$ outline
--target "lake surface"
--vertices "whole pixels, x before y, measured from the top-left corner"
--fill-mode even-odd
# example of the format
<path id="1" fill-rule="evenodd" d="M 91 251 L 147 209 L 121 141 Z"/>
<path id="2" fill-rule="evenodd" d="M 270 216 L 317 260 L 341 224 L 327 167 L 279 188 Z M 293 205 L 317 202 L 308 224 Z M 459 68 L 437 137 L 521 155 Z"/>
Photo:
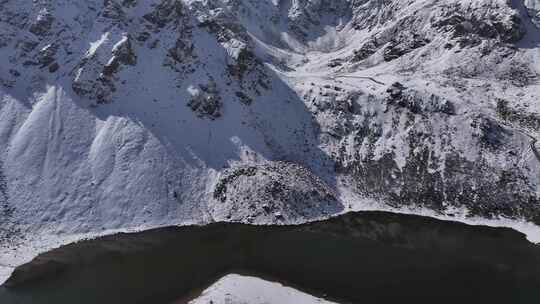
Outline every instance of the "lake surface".
<path id="1" fill-rule="evenodd" d="M 169 303 L 203 288 L 231 271 L 236 271 L 274 278 L 314 295 L 327 295 L 330 299 L 344 303 L 490 303 L 537 303 L 540 298 L 540 247 L 527 241 L 523 235 L 510 229 L 474 226 L 422 217 L 381 212 L 362 212 L 348 214 L 329 220 L 296 226 L 255 226 L 219 223 L 201 227 L 172 227 L 131 234 L 119 234 L 69 245 L 41 255 L 31 262 L 18 268 L 5 286 L 0 289 L 0 303 L 40 304 L 87 303 Z"/>

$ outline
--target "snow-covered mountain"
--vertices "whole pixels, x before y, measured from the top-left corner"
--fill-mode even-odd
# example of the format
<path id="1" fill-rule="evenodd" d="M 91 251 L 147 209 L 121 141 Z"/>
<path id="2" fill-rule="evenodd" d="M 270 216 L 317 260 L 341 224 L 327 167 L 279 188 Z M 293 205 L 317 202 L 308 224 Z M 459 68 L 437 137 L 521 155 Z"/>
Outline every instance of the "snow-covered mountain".
<path id="1" fill-rule="evenodd" d="M 83 237 L 159 226 L 220 221 L 239 221 L 253 223 L 298 223 L 359 209 L 384 209 L 509 226 L 540 236 L 540 80 L 540 0 L 247 0 L 44 0 L 28 1 L 0 0 L 0 245 L 0 265 L 15 266 L 43 250 Z"/>

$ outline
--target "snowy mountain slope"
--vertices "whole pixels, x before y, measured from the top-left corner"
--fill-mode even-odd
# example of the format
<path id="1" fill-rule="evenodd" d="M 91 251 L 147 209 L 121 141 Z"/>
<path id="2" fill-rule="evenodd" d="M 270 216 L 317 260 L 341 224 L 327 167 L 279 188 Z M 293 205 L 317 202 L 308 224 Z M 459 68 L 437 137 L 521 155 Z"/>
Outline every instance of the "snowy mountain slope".
<path id="1" fill-rule="evenodd" d="M 530 65 L 539 52 L 527 48 L 538 43 L 538 29 L 521 18 L 518 10 L 498 8 L 489 18 L 496 21 L 482 21 L 481 17 L 497 6 L 476 1 L 469 4 L 413 7 L 410 14 L 373 31 L 366 33 L 363 44 L 350 55 L 342 58 L 323 58 L 324 62 L 334 67 L 334 74 L 329 75 L 326 88 L 312 87 L 313 79 L 301 86 L 305 100 L 311 103 L 312 112 L 320 112 L 319 123 L 327 133 L 328 145 L 346 173 L 355 176 L 353 183 L 365 194 L 382 198 L 394 205 L 419 204 L 438 210 L 446 210 L 465 205 L 472 213 L 487 216 L 498 214 L 509 216 L 520 214 L 534 221 L 537 216 L 529 207 L 538 205 L 538 158 L 536 145 L 538 132 L 536 65 Z M 371 90 L 349 88 L 358 83 L 358 76 L 375 87 Z M 530 107 L 532 103 L 533 110 L 518 111 L 507 109 L 506 105 Z M 309 65 L 307 70 L 297 73 L 300 77 L 313 71 Z M 506 111 L 513 112 L 514 119 L 508 119 Z M 335 106 L 340 103 L 346 103 L 345 109 Z M 517 94 L 526 98 L 516 98 L 510 94 Z"/>
<path id="2" fill-rule="evenodd" d="M 537 231 L 540 220 L 540 110 L 538 1 L 475 0 L 415 1 L 331 0 L 158 0 L 26 1 L 0 0 L 0 170 L 0 238 L 4 252 L 0 264 L 16 264 L 49 247 L 82 237 L 165 225 L 229 220 L 259 223 L 297 223 L 353 209 L 390 209 L 445 217 L 478 218 Z M 227 184 L 225 201 L 219 194 L 222 186 Z"/>

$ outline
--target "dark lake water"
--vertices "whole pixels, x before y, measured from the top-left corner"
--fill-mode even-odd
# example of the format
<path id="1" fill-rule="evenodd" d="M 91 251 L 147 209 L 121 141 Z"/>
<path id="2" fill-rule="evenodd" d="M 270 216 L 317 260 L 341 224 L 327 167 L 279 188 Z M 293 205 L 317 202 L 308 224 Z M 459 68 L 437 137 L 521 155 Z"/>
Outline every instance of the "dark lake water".
<path id="1" fill-rule="evenodd" d="M 380 212 L 350 213 L 330 220 L 297 226 L 254 226 L 220 223 L 202 227 L 172 227 L 131 234 L 120 234 L 69 245 L 42 255 L 29 264 L 19 267 L 8 282 L 8 287 L 0 288 L 0 303 L 40 304 L 89 303 L 140 303 L 165 304 L 199 290 L 219 277 L 232 271 L 237 271 L 275 278 L 312 294 L 323 294 L 346 303 L 540 303 L 540 246 L 529 243 L 522 234 L 509 229 L 492 228 L 440 221 L 424 217 Z"/>

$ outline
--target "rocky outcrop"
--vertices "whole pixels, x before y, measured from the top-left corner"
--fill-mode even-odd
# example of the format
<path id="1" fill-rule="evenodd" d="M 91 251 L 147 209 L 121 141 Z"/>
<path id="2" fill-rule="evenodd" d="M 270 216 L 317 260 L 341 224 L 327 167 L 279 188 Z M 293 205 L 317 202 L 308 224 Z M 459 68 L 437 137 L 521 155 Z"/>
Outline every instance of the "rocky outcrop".
<path id="1" fill-rule="evenodd" d="M 225 219 L 235 221 L 246 221 L 245 215 L 249 223 L 265 222 L 269 219 L 276 222 L 291 223 L 311 218 L 318 215 L 332 214 L 341 208 L 336 196 L 331 188 L 307 169 L 296 164 L 283 162 L 274 162 L 262 165 L 232 167 L 224 171 L 221 175 L 212 194 L 219 204 L 214 208 L 214 212 Z"/>
<path id="2" fill-rule="evenodd" d="M 19 229 L 15 224 L 12 217 L 15 210 L 10 201 L 8 189 L 8 185 L 6 177 L 3 171 L 4 169 L 3 163 L 4 162 L 0 161 L 0 243 L 5 245 L 6 244 L 14 244 L 20 241 L 20 237 L 21 235 Z"/>
<path id="3" fill-rule="evenodd" d="M 7 183 L 6 178 L 3 172 L 3 164 L 0 160 L 0 214 L 1 214 L 0 218 L 4 221 L 6 221 L 6 219 L 12 211 L 10 205 L 9 206 L 8 194 Z"/>
<path id="4" fill-rule="evenodd" d="M 443 31 L 451 33 L 451 37 L 457 41 L 461 47 L 467 47 L 479 45 L 484 39 L 492 39 L 502 43 L 513 43 L 517 42 L 523 38 L 526 32 L 523 26 L 520 16 L 515 13 L 506 15 L 499 15 L 495 14 L 479 17 L 473 12 L 465 12 L 465 14 L 460 14 L 459 11 L 455 11 L 449 9 L 444 11 L 444 16 L 449 16 L 443 18 L 435 23 L 435 28 L 441 28 Z"/>
<path id="5" fill-rule="evenodd" d="M 380 97 L 362 91 L 345 89 L 310 89 L 303 98 L 312 101 L 312 111 L 317 115 L 322 131 L 321 138 L 334 158 L 338 172 L 351 177 L 351 182 L 359 193 L 397 208 L 407 205 L 411 208 L 423 207 L 444 214 L 466 211 L 469 216 L 496 218 L 500 216 L 522 218 L 540 224 L 540 198 L 537 194 L 538 185 L 530 166 L 538 163 L 534 153 L 536 140 L 530 135 L 507 125 L 502 121 L 483 114 L 463 115 L 454 102 L 438 95 L 409 88 L 399 82 L 388 86 L 384 96 Z M 507 109 L 508 103 L 499 100 L 498 107 L 499 116 L 508 122 L 513 122 L 520 128 L 527 127 L 533 135 L 535 123 L 534 116 Z M 504 159 L 504 165 L 494 159 Z M 524 156 L 528 158 L 528 163 L 523 163 Z M 532 142 L 534 148 L 528 149 Z"/>
<path id="6" fill-rule="evenodd" d="M 533 113 L 529 113 L 525 110 L 516 109 L 509 104 L 509 101 L 502 99 L 498 99 L 497 102 L 497 109 L 496 107 L 497 115 L 503 120 L 512 123 L 514 123 L 523 128 L 529 129 L 533 132 L 537 132 L 540 131 L 540 115 Z"/>
<path id="7" fill-rule="evenodd" d="M 211 81 L 210 83 L 203 85 L 199 85 L 198 88 L 194 87 L 188 88 L 189 94 L 191 95 L 191 99 L 187 105 L 198 117 L 203 118 L 208 118 L 212 120 L 219 118 L 222 115 L 221 110 L 223 105 L 221 99 L 220 92 L 217 87 L 215 82 Z"/>
<path id="8" fill-rule="evenodd" d="M 246 27 L 241 23 L 239 14 L 242 10 L 240 2 L 234 2 L 228 3 L 195 3 L 194 10 L 197 18 L 198 26 L 213 35 L 219 44 L 223 47 L 227 54 L 227 69 L 229 76 L 233 78 L 239 85 L 241 89 L 247 93 L 259 95 L 264 91 L 270 88 L 269 78 L 264 68 L 263 63 L 255 54 L 255 44 Z"/>
<path id="9" fill-rule="evenodd" d="M 373 1 L 368 1 L 365 5 L 351 8 L 355 19 L 356 29 L 370 31 L 362 46 L 354 51 L 354 55 L 349 58 L 349 62 L 356 63 L 366 60 L 381 50 L 384 61 L 392 61 L 414 52 L 419 53 L 426 45 L 431 44 L 431 49 L 453 49 L 459 51 L 465 48 L 481 48 L 484 56 L 493 51 L 506 49 L 506 52 L 512 52 L 512 45 L 522 40 L 526 33 L 525 21 L 518 11 L 506 4 L 498 3 L 478 3 L 468 4 L 457 1 L 416 7 L 392 1 L 387 4 L 377 4 Z M 395 16 L 396 12 L 410 10 L 410 14 L 404 14 L 400 17 Z M 366 12 L 372 12 L 373 16 L 365 16 Z M 447 43 L 440 43 L 446 39 Z"/>
<path id="10" fill-rule="evenodd" d="M 540 2 L 537 0 L 526 0 L 524 1 L 529 13 L 529 15 L 536 26 L 540 28 Z"/>
<path id="11" fill-rule="evenodd" d="M 115 45 L 112 50 L 112 56 L 108 63 L 104 66 L 103 71 L 103 75 L 107 77 L 111 77 L 116 74 L 122 65 L 129 65 L 133 66 L 137 64 L 137 56 L 133 50 L 132 41 L 132 37 L 126 36 Z"/>
<path id="12" fill-rule="evenodd" d="M 409 90 L 400 83 L 395 83 L 387 90 L 388 96 L 386 102 L 388 107 L 393 107 L 393 106 L 406 108 L 410 113 L 428 115 L 434 113 L 440 113 L 450 115 L 454 115 L 456 110 L 452 102 L 441 97 L 433 94 L 429 96 L 422 95 L 420 92 L 416 92 L 413 90 Z"/>
<path id="13" fill-rule="evenodd" d="M 383 51 L 383 57 L 385 61 L 391 61 L 399 58 L 415 50 L 423 47 L 430 43 L 430 40 L 421 36 L 417 34 L 404 31 L 406 32 L 400 32 L 396 37 L 391 39 L 387 47 Z M 360 49 L 360 55 L 365 54 L 365 50 Z M 400 26 L 400 28 L 407 27 L 405 26 Z"/>
<path id="14" fill-rule="evenodd" d="M 292 2 L 287 13 L 287 18 L 289 22 L 290 31 L 295 34 L 298 38 L 308 40 L 313 38 L 314 34 L 316 35 L 323 31 L 325 26 L 337 26 L 340 22 L 344 22 L 352 16 L 351 6 L 354 2 L 341 0 L 337 1 L 325 0 L 319 1 L 299 0 Z"/>
<path id="15" fill-rule="evenodd" d="M 163 0 L 157 5 L 153 11 L 144 15 L 143 18 L 149 22 L 161 28 L 165 27 L 168 23 L 174 22 L 176 26 L 182 24 L 186 14 L 186 9 L 181 1 L 173 0 Z M 134 3 L 131 5 L 135 6 L 136 4 Z"/>
<path id="16" fill-rule="evenodd" d="M 42 36 L 48 33 L 52 28 L 53 23 L 55 20 L 53 15 L 45 9 L 42 9 L 29 28 L 29 31 L 37 36 Z"/>

